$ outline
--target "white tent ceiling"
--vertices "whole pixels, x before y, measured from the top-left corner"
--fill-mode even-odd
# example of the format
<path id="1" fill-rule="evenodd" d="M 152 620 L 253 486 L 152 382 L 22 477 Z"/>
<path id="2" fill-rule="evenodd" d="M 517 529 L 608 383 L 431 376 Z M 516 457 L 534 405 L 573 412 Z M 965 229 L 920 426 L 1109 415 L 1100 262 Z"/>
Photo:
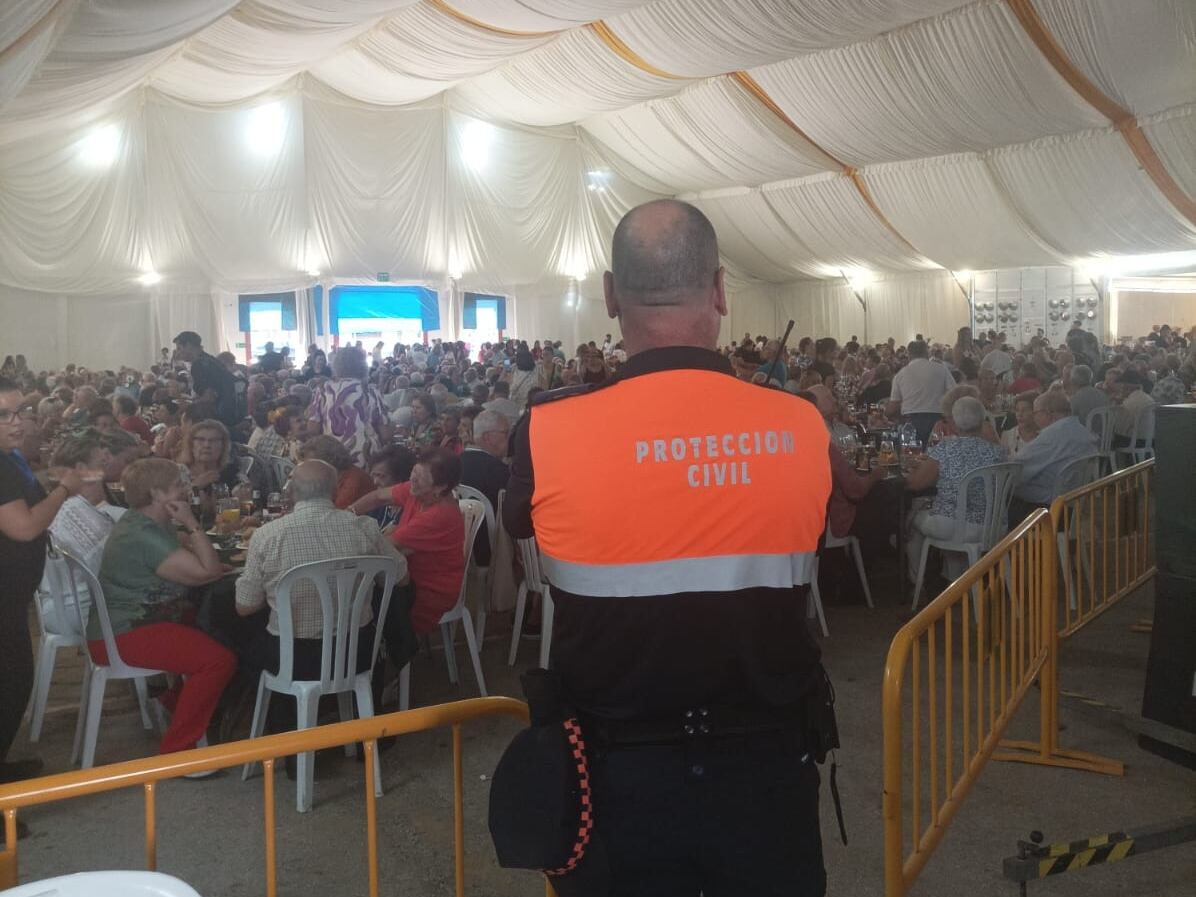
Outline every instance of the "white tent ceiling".
<path id="1" fill-rule="evenodd" d="M 83 293 L 118 292 L 144 271 L 235 289 L 302 282 L 310 269 L 346 279 L 380 272 L 438 283 L 451 273 L 494 288 L 600 270 L 614 223 L 628 206 L 654 195 L 684 195 L 708 211 L 735 272 L 775 283 L 862 267 L 888 271 L 1054 264 L 1092 255 L 1196 249 L 1196 2 L 1189 0 L 412 0 L 11 0 L 0 5 L 0 283 L 16 288 Z"/>

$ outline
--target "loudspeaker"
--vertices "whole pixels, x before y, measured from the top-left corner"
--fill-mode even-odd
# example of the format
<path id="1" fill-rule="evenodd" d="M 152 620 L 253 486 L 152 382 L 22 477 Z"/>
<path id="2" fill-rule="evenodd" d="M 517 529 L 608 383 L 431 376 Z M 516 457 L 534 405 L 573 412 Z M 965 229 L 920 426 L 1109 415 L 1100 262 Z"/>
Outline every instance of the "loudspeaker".
<path id="1" fill-rule="evenodd" d="M 1155 608 L 1142 708 L 1142 717 L 1167 725 L 1176 730 L 1196 735 L 1196 608 L 1196 580 L 1159 573 L 1155 582 Z M 1145 748 L 1189 767 L 1196 768 L 1196 754 L 1191 751 L 1191 739 L 1174 738 L 1173 742 L 1186 742 L 1186 750 L 1177 744 L 1144 737 L 1139 742 Z"/>
<path id="2" fill-rule="evenodd" d="M 1154 531 L 1158 572 L 1196 579 L 1196 463 L 1196 405 L 1159 406 L 1155 412 L 1156 424 L 1154 445 L 1155 453 L 1155 477 L 1153 494 L 1155 506 Z"/>

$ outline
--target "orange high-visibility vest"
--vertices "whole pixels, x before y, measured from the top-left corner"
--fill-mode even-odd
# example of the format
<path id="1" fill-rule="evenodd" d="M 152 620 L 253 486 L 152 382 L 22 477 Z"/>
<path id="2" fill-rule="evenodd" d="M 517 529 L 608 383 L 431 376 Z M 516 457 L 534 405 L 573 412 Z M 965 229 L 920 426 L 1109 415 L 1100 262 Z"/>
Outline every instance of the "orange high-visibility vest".
<path id="1" fill-rule="evenodd" d="M 827 429 L 815 406 L 792 395 L 746 383 L 724 373 L 699 369 L 669 369 L 628 378 L 592 392 L 533 406 L 528 436 L 535 476 L 530 512 L 548 578 L 555 587 L 577 595 L 622 597 L 789 587 L 809 583 L 831 489 Z"/>

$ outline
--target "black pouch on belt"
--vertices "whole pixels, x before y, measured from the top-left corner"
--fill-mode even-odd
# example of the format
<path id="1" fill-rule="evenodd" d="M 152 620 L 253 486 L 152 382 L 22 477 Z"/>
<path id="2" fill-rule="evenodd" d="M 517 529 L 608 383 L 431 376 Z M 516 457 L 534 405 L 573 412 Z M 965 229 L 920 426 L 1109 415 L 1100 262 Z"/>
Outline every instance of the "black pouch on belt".
<path id="1" fill-rule="evenodd" d="M 815 666 L 814 681 L 805 703 L 807 744 L 814 759 L 820 764 L 824 763 L 829 752 L 840 747 L 839 736 L 834 706 L 835 698 L 833 686 L 824 667 L 820 663 Z"/>
<path id="2" fill-rule="evenodd" d="M 564 699 L 557 673 L 535 668 L 521 677 L 531 716 L 531 726 L 517 734 L 506 749 L 493 776 L 490 790 L 489 827 L 500 867 L 540 870 L 551 877 L 567 877 L 572 885 L 586 878 L 584 893 L 605 894 L 608 870 L 605 854 L 593 830 L 594 819 L 588 759 L 584 736 L 574 711 Z"/>

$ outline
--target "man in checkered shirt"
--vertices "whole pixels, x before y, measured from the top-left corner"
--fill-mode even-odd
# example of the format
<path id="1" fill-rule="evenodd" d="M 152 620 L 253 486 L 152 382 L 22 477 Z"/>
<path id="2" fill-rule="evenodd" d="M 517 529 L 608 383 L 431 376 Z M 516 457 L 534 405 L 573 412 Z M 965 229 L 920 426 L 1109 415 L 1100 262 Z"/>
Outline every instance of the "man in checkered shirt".
<path id="1" fill-rule="evenodd" d="M 256 530 L 249 547 L 245 568 L 236 585 L 236 611 L 241 617 L 265 616 L 262 612 L 268 605 L 269 613 L 265 626 L 246 625 L 234 648 L 250 669 L 276 671 L 279 663 L 279 634 L 275 600 L 276 587 L 283 574 L 299 564 L 359 555 L 381 555 L 397 559 L 400 585 L 408 582 L 406 560 L 380 530 L 375 519 L 335 508 L 333 500 L 338 473 L 331 465 L 319 460 L 306 460 L 295 468 L 290 481 L 295 511 Z M 316 679 L 320 677 L 322 614 L 318 592 L 311 582 L 300 582 L 290 592 L 295 638 L 294 673 L 295 679 Z M 370 629 L 359 637 L 358 670 L 368 669 L 373 641 L 373 615 L 368 609 L 361 625 Z M 409 613 L 396 588 L 388 615 L 387 635 L 404 613 Z"/>

